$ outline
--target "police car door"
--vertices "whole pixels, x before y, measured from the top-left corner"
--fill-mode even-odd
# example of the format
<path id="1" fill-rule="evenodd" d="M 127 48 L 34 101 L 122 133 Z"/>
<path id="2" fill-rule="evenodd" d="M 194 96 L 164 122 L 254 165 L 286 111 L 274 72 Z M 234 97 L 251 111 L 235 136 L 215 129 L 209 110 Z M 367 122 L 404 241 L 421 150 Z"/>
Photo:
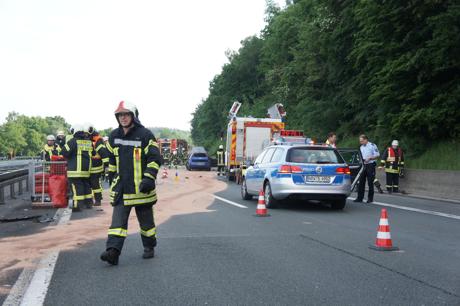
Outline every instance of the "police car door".
<path id="1" fill-rule="evenodd" d="M 351 175 L 351 190 L 353 191 L 358 182 L 361 175 L 364 169 L 362 156 L 359 148 L 357 149 L 342 149 L 343 148 L 336 150 L 340 153 L 344 160 L 348 165 L 350 169 Z"/>

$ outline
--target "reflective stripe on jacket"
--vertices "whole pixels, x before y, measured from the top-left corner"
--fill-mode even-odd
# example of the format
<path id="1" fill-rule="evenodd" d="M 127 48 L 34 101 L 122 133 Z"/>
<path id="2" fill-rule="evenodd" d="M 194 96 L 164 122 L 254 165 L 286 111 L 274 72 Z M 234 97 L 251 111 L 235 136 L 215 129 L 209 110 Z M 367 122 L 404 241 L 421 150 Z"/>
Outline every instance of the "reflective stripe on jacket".
<path id="1" fill-rule="evenodd" d="M 224 160 L 224 154 L 223 150 L 218 150 L 217 153 L 217 165 L 219 166 L 223 166 L 225 165 Z"/>
<path id="2" fill-rule="evenodd" d="M 92 162 L 92 166 L 90 172 L 94 174 L 95 173 L 101 173 L 105 170 L 103 164 L 108 164 L 109 160 L 109 153 L 105 145 L 101 136 L 100 135 L 96 135 L 92 137 L 92 143 L 94 150 L 93 149 Z"/>
<path id="3" fill-rule="evenodd" d="M 69 140 L 64 146 L 62 150 L 62 155 L 66 158 L 68 162 L 67 171 L 67 176 L 70 178 L 86 178 L 90 177 L 90 172 L 92 161 L 91 159 L 93 148 L 91 140 L 87 139 L 83 133 L 77 133 L 74 137 Z"/>
<path id="4" fill-rule="evenodd" d="M 399 173 L 401 167 L 405 166 L 404 165 L 404 156 L 403 152 L 400 147 L 396 151 L 391 147 L 389 147 L 384 153 L 382 157 L 381 164 L 381 165 L 385 167 L 385 172 L 392 173 Z"/>
<path id="5" fill-rule="evenodd" d="M 43 151 L 44 159 L 47 161 L 51 161 L 52 156 L 60 156 L 61 154 L 61 149 L 58 145 L 54 144 L 53 146 L 48 146 L 50 145 L 46 144 L 45 143 Z"/>

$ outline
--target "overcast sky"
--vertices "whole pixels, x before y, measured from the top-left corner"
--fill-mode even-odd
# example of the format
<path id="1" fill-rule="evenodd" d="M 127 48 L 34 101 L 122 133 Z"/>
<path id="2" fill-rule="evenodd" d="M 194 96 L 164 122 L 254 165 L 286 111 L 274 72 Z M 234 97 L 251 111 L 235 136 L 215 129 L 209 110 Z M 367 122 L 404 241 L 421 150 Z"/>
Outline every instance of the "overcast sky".
<path id="1" fill-rule="evenodd" d="M 178 1 L 134 0 L 77 0 L 73 1 L 57 0 L 0 0 L 0 123 L 11 110 L 22 114 L 45 116 L 62 115 L 70 124 L 91 122 L 99 129 L 116 126 L 113 112 L 120 100 L 130 101 L 138 106 L 142 122 L 148 126 L 163 126 L 190 130 L 191 114 L 199 102 L 208 95 L 209 81 L 221 71 L 222 65 L 226 62 L 225 51 L 229 49 L 238 50 L 241 40 L 248 36 L 259 33 L 264 25 L 265 0 L 182 0 Z"/>

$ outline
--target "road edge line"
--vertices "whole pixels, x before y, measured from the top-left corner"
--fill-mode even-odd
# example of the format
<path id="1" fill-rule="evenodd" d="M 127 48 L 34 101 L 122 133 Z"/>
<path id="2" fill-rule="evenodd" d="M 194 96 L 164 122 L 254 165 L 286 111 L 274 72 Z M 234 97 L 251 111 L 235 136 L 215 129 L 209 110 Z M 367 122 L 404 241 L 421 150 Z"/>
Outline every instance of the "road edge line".
<path id="1" fill-rule="evenodd" d="M 241 208 L 248 208 L 247 206 L 240 204 L 237 203 L 226 199 L 219 196 L 214 195 L 214 198 L 218 200 L 222 201 L 228 204 Z"/>
<path id="2" fill-rule="evenodd" d="M 34 268 L 24 268 L 2 305 L 5 306 L 30 305 L 42 305 L 46 297 L 48 286 L 52 276 L 59 252 L 60 251 L 54 251 L 42 258 Z M 37 303 L 37 300 L 25 303 L 25 299 L 27 296 L 31 296 L 30 290 L 33 286 L 37 287 L 37 281 L 39 286 L 46 284 L 39 284 L 44 281 L 43 276 L 37 274 L 42 274 L 46 267 L 51 268 L 52 265 L 51 275 L 50 273 L 49 278 L 44 289 L 43 301 Z M 71 208 L 59 208 L 54 215 L 57 222 L 56 226 L 68 223 L 73 212 Z M 51 260 L 54 259 L 54 262 Z"/>
<path id="3" fill-rule="evenodd" d="M 453 219 L 460 220 L 460 216 L 458 215 L 451 214 L 434 211 L 415 208 L 410 207 L 406 206 L 403 206 L 392 204 L 381 202 L 375 201 L 369 204 L 372 205 L 376 205 L 381 206 L 390 207 L 403 210 L 421 213 L 436 216 L 448 218 Z M 357 199 L 356 198 L 348 197 L 348 199 L 353 200 Z"/>

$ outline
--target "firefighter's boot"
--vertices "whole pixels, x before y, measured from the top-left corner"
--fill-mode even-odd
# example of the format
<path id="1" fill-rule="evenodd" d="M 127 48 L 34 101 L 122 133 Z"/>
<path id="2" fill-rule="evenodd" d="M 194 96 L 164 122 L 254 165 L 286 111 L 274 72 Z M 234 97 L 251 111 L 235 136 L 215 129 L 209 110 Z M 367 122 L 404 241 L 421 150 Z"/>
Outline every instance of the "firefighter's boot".
<path id="1" fill-rule="evenodd" d="M 93 205 L 93 200 L 91 199 L 86 199 L 85 201 L 85 205 L 86 209 L 92 209 Z"/>
<path id="2" fill-rule="evenodd" d="M 142 257 L 145 259 L 153 258 L 154 256 L 154 248 L 144 248 L 144 252 Z"/>
<path id="3" fill-rule="evenodd" d="M 118 265 L 118 262 L 120 253 L 121 252 L 114 248 L 109 248 L 109 249 L 103 252 L 100 257 L 102 261 L 105 261 L 112 265 Z"/>
<path id="4" fill-rule="evenodd" d="M 101 200 L 95 200 L 94 205 L 95 206 L 101 206 Z"/>

